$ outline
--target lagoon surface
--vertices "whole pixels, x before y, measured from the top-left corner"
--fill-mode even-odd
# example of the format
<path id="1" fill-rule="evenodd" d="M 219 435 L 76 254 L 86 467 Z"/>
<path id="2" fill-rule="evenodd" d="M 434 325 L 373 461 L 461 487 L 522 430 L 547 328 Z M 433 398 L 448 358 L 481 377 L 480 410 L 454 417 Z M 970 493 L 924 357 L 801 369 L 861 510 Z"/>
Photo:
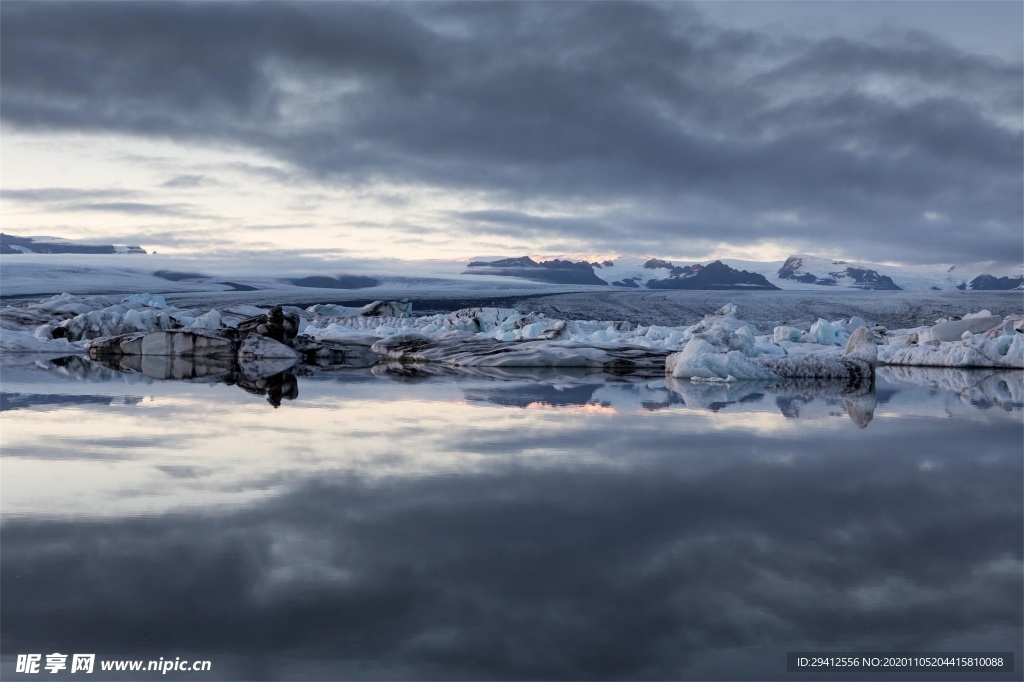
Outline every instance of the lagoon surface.
<path id="1" fill-rule="evenodd" d="M 950 679 L 1020 679 L 1024 610 L 1024 451 L 1022 374 L 881 369 L 874 391 L 850 395 L 826 386 L 703 385 L 653 378 L 542 374 L 442 375 L 371 370 L 281 377 L 257 386 L 158 381 L 69 361 L 24 360 L 2 367 L 2 597 L 0 619 L 4 679 L 32 678 L 12 672 L 17 653 L 95 653 L 98 659 L 196 659 L 212 661 L 211 673 L 149 674 L 152 679 L 856 679 L 938 679 L 943 674 L 787 674 L 786 651 L 1014 651 L 1016 672 L 1002 675 L 952 673 Z"/>

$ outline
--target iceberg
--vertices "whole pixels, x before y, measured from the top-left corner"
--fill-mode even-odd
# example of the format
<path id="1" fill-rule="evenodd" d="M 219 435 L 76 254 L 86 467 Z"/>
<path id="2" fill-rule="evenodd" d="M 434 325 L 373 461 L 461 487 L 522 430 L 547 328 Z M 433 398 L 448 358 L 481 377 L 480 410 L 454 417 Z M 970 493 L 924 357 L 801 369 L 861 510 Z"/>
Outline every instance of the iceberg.
<path id="1" fill-rule="evenodd" d="M 712 344 L 702 335 L 696 335 L 688 341 L 683 351 L 671 355 L 666 359 L 665 370 L 667 375 L 677 379 L 686 379 L 720 381 L 753 380 L 771 380 L 779 378 L 777 374 L 757 364 L 739 351 L 734 350 L 723 353 L 721 349 Z"/>
<path id="2" fill-rule="evenodd" d="M 818 378 L 843 379 L 858 385 L 873 378 L 877 356 L 877 348 L 872 331 L 864 325 L 851 334 L 843 353 L 826 352 L 784 356 L 765 354 L 749 357 L 734 349 L 724 353 L 700 334 L 691 338 L 682 352 L 671 355 L 666 362 L 666 374 L 674 378 L 711 381 L 772 380 L 782 378 Z"/>
<path id="3" fill-rule="evenodd" d="M 58 355 L 65 355 L 84 354 L 86 351 L 81 344 L 69 342 L 68 338 L 40 338 L 35 332 L 4 329 L 0 333 L 0 351 L 7 353 L 14 353 Z"/>
<path id="4" fill-rule="evenodd" d="M 407 298 L 400 301 L 376 301 L 361 307 L 350 307 L 333 304 L 318 304 L 308 307 L 306 311 L 321 317 L 331 318 L 366 317 L 383 317 L 406 318 L 412 316 L 412 304 Z"/>
<path id="5" fill-rule="evenodd" d="M 961 340 L 965 332 L 974 334 L 986 332 L 1003 323 L 1003 318 L 989 315 L 979 315 L 973 316 L 969 315 L 960 320 L 949 320 L 939 323 L 924 331 L 918 333 L 918 343 L 923 344 L 932 341 L 945 342 Z"/>
<path id="6" fill-rule="evenodd" d="M 659 372 L 663 370 L 668 351 L 613 344 L 586 344 L 569 341 L 502 341 L 461 332 L 452 332 L 433 338 L 421 333 L 412 332 L 392 335 L 373 344 L 372 350 L 388 361 L 423 363 L 440 363 L 455 366 L 560 368 L 573 367 L 616 371 Z"/>
<path id="7" fill-rule="evenodd" d="M 889 365 L 941 367 L 1024 369 L 1024 315 L 1014 314 L 1002 318 L 988 314 L 985 310 L 978 313 L 966 315 L 961 319 L 940 319 L 934 326 L 892 331 L 884 336 L 885 345 L 879 347 L 879 363 Z"/>
<path id="8" fill-rule="evenodd" d="M 1005 368 L 1024 369 L 1024 335 L 1018 332 L 998 335 L 994 338 L 988 338 L 982 334 L 972 334 L 966 330 L 960 340 L 947 342 L 934 341 L 915 344 L 895 343 L 881 347 L 879 351 L 879 363 L 891 365 L 907 365 L 941 367 L 952 367 Z"/>

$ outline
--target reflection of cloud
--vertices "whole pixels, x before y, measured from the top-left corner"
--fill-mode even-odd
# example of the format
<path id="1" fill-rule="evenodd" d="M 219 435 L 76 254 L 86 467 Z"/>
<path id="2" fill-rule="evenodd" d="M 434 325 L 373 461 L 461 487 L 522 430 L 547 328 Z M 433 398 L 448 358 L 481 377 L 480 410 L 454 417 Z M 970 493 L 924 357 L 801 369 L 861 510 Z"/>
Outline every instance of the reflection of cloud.
<path id="1" fill-rule="evenodd" d="M 748 382 L 710 384 L 571 372 L 506 370 L 442 373 L 442 377 L 363 373 L 323 374 L 299 378 L 299 395 L 277 411 L 254 409 L 264 402 L 231 386 L 165 381 L 124 387 L 120 382 L 146 380 L 143 374 L 120 375 L 83 361 L 47 370 L 5 366 L 5 385 L 17 390 L 18 419 L 5 421 L 3 435 L 5 474 L 22 482 L 4 489 L 5 510 L 24 514 L 43 506 L 53 515 L 95 514 L 99 498 L 105 515 L 160 514 L 180 508 L 242 504 L 283 493 L 300 450 L 302 471 L 336 472 L 371 480 L 439 475 L 483 475 L 510 459 L 527 466 L 566 465 L 565 429 L 588 434 L 580 443 L 603 434 L 601 446 L 582 448 L 574 457 L 581 465 L 616 468 L 624 451 L 641 458 L 670 449 L 685 457 L 700 457 L 701 448 L 715 449 L 714 438 L 734 438 L 755 444 L 764 439 L 793 439 L 816 434 L 826 457 L 833 439 L 849 436 L 849 414 L 859 426 L 879 412 L 869 429 L 884 437 L 893 420 L 909 415 L 976 420 L 998 429 L 1006 413 L 959 400 L 955 395 L 903 384 L 881 386 L 882 408 L 873 407 L 874 394 L 854 395 L 809 382 L 787 382 L 784 387 Z M 207 467 L 209 471 L 201 487 L 169 480 L 159 467 Z M 92 476 L 89 461 L 131 462 Z M 76 380 L 87 382 L 65 401 L 53 399 Z M 512 434 L 520 448 L 512 453 L 499 446 Z M 69 417 L 57 421 L 35 403 Z M 83 462 L 77 469 L 66 463 L 72 453 Z M 237 434 L 260 434 L 259 441 L 240 440 Z M 136 407 L 115 409 L 127 400 Z M 83 479 L 66 476 L 74 468 Z"/>
<path id="2" fill-rule="evenodd" d="M 500 457 L 477 475 L 450 473 L 372 481 L 339 470 L 296 479 L 296 468 L 278 474 L 289 481 L 287 493 L 237 510 L 145 518 L 9 521 L 4 526 L 2 640 L 5 651 L 80 649 L 143 658 L 179 652 L 216 661 L 233 656 L 301 666 L 301 659 L 317 659 L 321 677 L 484 678 L 771 678 L 786 649 L 923 650 L 986 638 L 993 649 L 1015 649 L 1021 636 L 1022 480 L 1018 424 L 966 429 L 961 423 L 909 420 L 832 439 L 827 457 L 819 457 L 820 440 L 798 434 L 753 442 L 746 435 L 693 433 L 686 419 L 641 425 L 634 417 L 593 420 L 588 430 L 557 428 L 525 435 L 512 424 L 494 430 L 485 447 Z M 539 447 L 561 449 L 562 466 L 523 467 L 518 456 Z M 575 455 L 590 450 L 619 462 L 615 469 L 581 463 Z M 982 435 L 991 460 L 983 465 L 962 453 Z M 224 677 L 272 677 L 268 669 L 223 671 Z M 396 453 L 419 443 L 400 436 L 391 441 Z M 461 432 L 445 428 L 453 447 L 466 446 Z M 920 452 L 942 466 L 920 472 Z"/>

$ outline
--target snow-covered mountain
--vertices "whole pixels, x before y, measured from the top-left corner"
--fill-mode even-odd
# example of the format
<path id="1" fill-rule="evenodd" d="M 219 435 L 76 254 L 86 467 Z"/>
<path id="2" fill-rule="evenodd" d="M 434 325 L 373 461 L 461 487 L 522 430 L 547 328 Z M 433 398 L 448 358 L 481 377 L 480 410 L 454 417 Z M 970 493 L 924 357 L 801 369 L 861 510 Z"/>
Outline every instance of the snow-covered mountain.
<path id="1" fill-rule="evenodd" d="M 849 289 L 889 291 L 1008 290 L 1024 290 L 1024 270 L 992 270 L 966 269 L 955 266 L 898 266 L 837 260 L 818 256 L 795 254 L 782 261 L 751 261 L 724 259 L 698 263 L 678 264 L 659 258 L 622 256 L 600 262 L 575 261 L 557 258 L 547 260 L 524 257 L 470 262 L 463 274 L 505 276 L 547 283 L 608 285 L 627 288 L 712 290 L 719 289 L 751 290 L 766 289 L 808 290 Z"/>
<path id="2" fill-rule="evenodd" d="M 667 261 L 654 258 L 646 259 L 640 267 L 632 261 L 625 267 L 617 267 L 617 261 L 590 262 L 555 259 L 539 262 L 527 257 L 509 258 L 486 262 L 477 260 L 470 263 L 463 274 L 509 276 L 550 283 L 608 285 L 631 288 L 707 290 L 771 290 L 779 288 L 768 281 L 763 275 L 733 268 L 720 261 L 679 266 Z"/>
<path id="3" fill-rule="evenodd" d="M 29 254 L 147 254 L 145 250 L 136 245 L 123 246 L 106 244 L 98 244 L 55 237 L 40 236 L 32 237 L 24 237 L 0 233 L 0 255 Z"/>
<path id="4" fill-rule="evenodd" d="M 449 259 L 420 261 L 319 258 L 315 253 L 283 260 L 260 253 L 243 252 L 227 257 L 149 255 L 145 258 L 107 258 L 106 254 L 146 254 L 143 248 L 47 237 L 25 237 L 1 234 L 0 251 L 5 257 L 2 279 L 3 296 L 70 291 L 92 293 L 117 290 L 127 292 L 210 291 L 252 291 L 283 286 L 327 290 L 370 290 L 413 279 L 468 291 L 512 288 L 535 291 L 569 287 L 596 287 L 608 291 L 627 289 L 666 289 L 716 291 L 796 290 L 825 292 L 846 290 L 887 291 L 1024 291 L 1024 267 L 948 266 L 904 266 L 846 261 L 797 253 L 777 262 L 730 259 L 703 261 L 671 261 L 662 257 L 595 254 L 549 256 L 479 257 L 470 261 Z"/>
<path id="5" fill-rule="evenodd" d="M 473 261 L 468 264 L 466 271 L 462 274 L 517 277 L 539 282 L 558 284 L 583 284 L 604 285 L 608 283 L 596 275 L 594 266 L 601 268 L 601 264 L 556 259 L 538 262 L 527 256 L 515 258 L 507 258 L 490 261 Z"/>
<path id="6" fill-rule="evenodd" d="M 842 282 L 842 286 L 862 289 L 885 290 L 897 290 L 902 289 L 894 283 L 890 276 L 879 273 L 876 269 L 860 266 L 851 265 L 846 261 L 832 261 L 825 259 L 813 259 L 809 256 L 795 255 L 788 258 L 777 272 L 778 278 L 792 280 L 807 284 L 826 286 L 835 286 Z"/>

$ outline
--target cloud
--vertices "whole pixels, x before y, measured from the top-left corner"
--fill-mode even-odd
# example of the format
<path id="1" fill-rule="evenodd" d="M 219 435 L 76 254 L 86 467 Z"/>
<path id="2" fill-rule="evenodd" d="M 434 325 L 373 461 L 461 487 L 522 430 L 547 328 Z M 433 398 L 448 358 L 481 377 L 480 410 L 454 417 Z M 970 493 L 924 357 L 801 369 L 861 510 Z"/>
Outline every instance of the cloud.
<path id="1" fill-rule="evenodd" d="M 162 183 L 160 187 L 171 188 L 193 188 L 219 184 L 217 180 L 203 175 L 184 174 L 176 176 Z"/>
<path id="2" fill-rule="evenodd" d="M 110 198 L 125 198 L 134 196 L 138 193 L 131 190 L 111 189 L 90 189 L 52 187 L 54 188 L 35 188 L 11 190 L 2 190 L 2 199 L 28 203 L 53 203 Z"/>
<path id="3" fill-rule="evenodd" d="M 1024 258 L 1024 161 L 1022 64 L 974 55 L 920 32 L 891 31 L 868 39 L 844 36 L 813 40 L 713 25 L 688 5 L 628 3 L 388 4 L 201 4 L 3 3 L 0 73 L 4 83 L 3 122 L 15 129 L 125 135 L 248 148 L 283 165 L 252 170 L 293 184 L 296 173 L 330 184 L 371 189 L 378 184 L 437 187 L 454 196 L 483 196 L 493 210 L 531 213 L 541 203 L 563 216 L 579 211 L 596 219 L 529 222 L 478 221 L 475 234 L 561 239 L 602 248 L 654 251 L 667 240 L 789 241 L 872 260 L 1013 262 Z M 764 221 L 758 216 L 797 212 L 800 222 Z M 942 230 L 921 216 L 927 211 L 949 216 Z M 592 232 L 602 222 L 616 229 Z"/>
<path id="4" fill-rule="evenodd" d="M 189 204 L 161 204 L 134 202 L 97 202 L 93 203 L 62 204 L 56 209 L 74 212 L 92 212 L 119 213 L 131 215 L 154 215 L 180 217 L 199 218 L 204 216 L 194 210 L 193 206 Z"/>
<path id="5" fill-rule="evenodd" d="M 139 197 L 143 193 L 132 190 L 88 188 L 32 188 L 2 191 L 3 199 L 24 203 L 41 205 L 50 211 L 118 213 L 132 215 L 149 215 L 196 218 L 206 217 L 195 205 L 184 203 L 154 203 L 125 200 Z M 109 201 L 100 201 L 104 199 L 112 199 Z"/>

